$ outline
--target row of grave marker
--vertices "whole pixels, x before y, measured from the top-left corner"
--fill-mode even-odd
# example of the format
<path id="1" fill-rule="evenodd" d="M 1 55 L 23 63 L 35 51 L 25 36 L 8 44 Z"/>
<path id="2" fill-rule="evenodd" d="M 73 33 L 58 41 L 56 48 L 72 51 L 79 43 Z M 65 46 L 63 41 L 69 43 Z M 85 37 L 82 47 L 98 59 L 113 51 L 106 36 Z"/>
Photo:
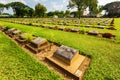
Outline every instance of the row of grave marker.
<path id="1" fill-rule="evenodd" d="M 41 26 L 43 25 L 40 26 L 39 27 L 52 29 L 57 30 L 65 31 L 68 32 L 72 32 L 82 34 L 86 34 L 99 37 L 102 38 L 103 37 L 104 38 L 108 38 L 114 40 L 115 39 L 115 35 L 114 35 L 110 33 L 100 33 L 99 31 L 95 30 L 91 30 L 87 32 L 88 31 L 81 30 L 77 28 L 71 28 L 73 29 L 69 28 L 62 27 L 54 26 Z M 98 27 L 103 28 L 105 26 L 100 26 Z M 38 26 L 39 25 L 32 25 L 34 26 Z M 88 24 L 88 26 L 89 26 L 89 25 Z"/>
<path id="2" fill-rule="evenodd" d="M 32 41 L 31 42 L 27 42 L 24 38 L 23 36 L 27 35 L 29 33 L 24 33 L 19 30 L 18 30 L 14 28 L 7 29 L 0 26 L 0 30 L 2 31 L 13 39 L 17 41 L 19 44 L 23 46 L 24 45 L 28 48 L 32 50 L 36 53 L 38 53 L 42 50 L 46 49 L 46 48 L 50 49 L 50 45 L 51 46 L 49 42 L 45 39 L 40 37 L 34 37 Z M 76 57 L 77 59 L 79 55 L 79 51 L 73 48 L 66 46 L 63 45 L 59 47 L 54 53 L 53 57 L 55 57 L 69 66 L 72 66 L 74 63 L 76 59 L 77 61 Z M 81 75 L 82 73 L 83 72 L 78 69 L 73 75 L 73 73 L 69 71 L 69 69 L 65 69 L 65 71 L 67 70 L 69 73 L 76 77 L 76 79 L 80 79 L 79 78 Z M 47 59 L 51 59 L 53 58 L 49 58 Z"/>
<path id="3" fill-rule="evenodd" d="M 60 25 L 66 24 L 66 25 L 73 25 L 74 26 L 75 24 L 78 24 L 78 19 L 54 19 L 54 18 L 53 19 L 48 19 L 48 18 L 44 20 L 42 19 L 43 20 L 39 19 L 39 21 L 37 21 L 46 24 L 47 23 L 47 24 L 56 24 L 56 23 Z M 81 22 L 84 22 L 85 24 L 90 25 L 90 24 L 87 24 L 88 22 L 93 23 L 93 21 L 95 22 L 95 24 L 98 24 L 98 21 L 101 21 L 100 23 L 104 22 L 105 21 L 110 19 L 102 19 L 101 18 L 99 19 L 99 18 L 97 18 L 98 21 L 87 18 L 87 19 L 82 19 L 82 21 Z M 35 22 L 36 23 L 36 20 L 35 19 L 30 22 Z M 26 20 L 27 21 L 27 20 Z M 35 20 L 35 21 L 34 20 Z M 49 22 L 48 22 L 49 21 Z M 72 22 L 72 23 L 71 23 Z M 74 24 L 74 25 L 73 24 Z"/>
<path id="4" fill-rule="evenodd" d="M 8 20 L 3 19 L 4 22 L 4 20 L 7 21 L 15 23 L 24 24 L 31 25 L 35 25 L 40 26 L 40 24 L 53 24 L 54 22 L 54 25 L 71 26 L 75 26 L 80 27 L 80 24 L 78 24 L 78 19 L 51 19 L 47 18 L 47 19 L 42 18 L 44 19 L 38 18 L 40 19 L 33 19 L 35 18 L 31 19 L 25 19 L 21 18 L 23 19 L 6 19 Z M 109 26 L 110 26 L 110 25 L 112 21 L 112 19 L 103 19 L 99 18 L 101 19 L 97 18 L 97 21 L 96 19 L 94 20 L 88 18 L 86 19 L 81 19 L 84 21 L 81 21 L 85 23 L 84 26 L 81 27 L 94 28 L 104 29 L 106 25 Z M 112 29 L 111 28 L 107 28 L 105 29 L 116 30 L 114 29 L 116 28 L 113 29 L 113 26 Z M 70 22 L 77 22 L 74 24 L 72 23 L 71 25 Z M 86 24 L 88 23 L 96 23 L 94 24 Z M 58 23 L 56 25 L 56 22 L 60 22 Z M 100 24 L 103 23 L 102 25 Z M 62 24 L 61 22 L 62 20 Z"/>
<path id="5" fill-rule="evenodd" d="M 29 47 L 30 46 L 35 49 L 35 52 L 38 53 L 39 53 L 40 49 L 41 50 L 41 46 L 42 47 L 44 46 L 45 47 L 43 48 L 42 49 L 44 49 L 48 47 L 50 47 L 50 42 L 49 42 L 44 38 L 38 37 L 34 37 L 32 41 L 28 42 L 24 39 L 23 35 L 27 35 L 29 33 L 22 33 L 21 31 L 14 28 L 11 28 L 7 30 L 2 28 L 1 26 L 0 29 L 1 30 L 6 34 L 15 40 L 19 41 L 17 42 L 20 43 L 18 42 L 22 43 L 26 42 L 26 44 L 23 44 Z M 79 51 L 75 49 L 71 48 L 67 46 L 61 45 L 63 46 L 61 46 L 57 49 L 55 53 L 58 55 L 59 55 L 65 58 L 69 61 L 71 60 L 73 56 L 77 53 L 79 53 Z M 46 45 L 48 46 L 46 46 L 44 45 Z"/>
<path id="6" fill-rule="evenodd" d="M 91 30 L 87 32 L 88 31 L 81 30 L 77 28 L 71 28 L 73 29 L 69 28 L 62 27 L 54 26 L 44 26 L 40 25 L 42 26 L 36 25 L 35 24 L 32 26 L 39 26 L 37 27 L 47 28 L 51 29 L 64 31 L 69 32 L 73 32 L 81 34 L 86 34 L 96 36 L 102 38 L 103 37 L 104 38 L 108 38 L 114 40 L 115 39 L 115 35 L 114 35 L 110 33 L 100 33 L 99 31 L 95 30 Z M 104 26 L 99 26 L 99 28 L 104 28 Z M 21 24 L 20 22 L 19 24 Z M 28 25 L 27 23 L 26 25 Z M 88 26 L 90 26 L 89 24 Z M 113 20 L 114 20 L 114 19 L 113 18 Z M 114 23 L 114 22 L 113 21 L 113 23 Z"/>

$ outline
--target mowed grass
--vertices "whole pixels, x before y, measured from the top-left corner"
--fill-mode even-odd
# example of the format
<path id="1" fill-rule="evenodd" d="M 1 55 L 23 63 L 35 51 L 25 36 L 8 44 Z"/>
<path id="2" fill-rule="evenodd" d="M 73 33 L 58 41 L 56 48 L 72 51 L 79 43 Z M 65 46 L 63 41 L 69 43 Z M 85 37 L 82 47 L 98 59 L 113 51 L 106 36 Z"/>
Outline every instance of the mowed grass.
<path id="1" fill-rule="evenodd" d="M 45 79 L 50 80 L 59 80 L 63 79 L 59 77 L 61 76 L 59 76 L 52 71 L 50 70 L 44 65 L 40 63 L 32 57 L 27 53 L 25 52 L 18 46 L 9 39 L 4 35 L 2 35 L 4 34 L 0 32 L 0 80 L 47 80 Z"/>
<path id="2" fill-rule="evenodd" d="M 80 34 L 73 33 L 60 31 L 56 30 L 52 30 L 43 28 L 41 28 L 30 26 L 23 25 L 10 23 L 6 22 L 0 22 L 0 24 L 7 26 L 13 27 L 29 33 L 34 34 L 34 35 L 43 37 L 51 41 L 55 42 L 59 44 L 63 44 L 69 46 L 70 46 L 79 50 L 83 54 L 91 56 L 91 62 L 90 66 L 87 71 L 84 77 L 84 80 L 119 80 L 120 78 L 120 48 L 120 44 L 118 44 L 111 40 L 107 39 L 99 38 L 91 36 L 84 35 Z"/>
<path id="3" fill-rule="evenodd" d="M 118 29 L 116 30 L 110 30 L 106 29 L 92 28 L 81 27 L 69 26 L 65 26 L 63 27 L 73 28 L 77 28 L 81 30 L 87 31 L 94 30 L 99 31 L 99 33 L 110 33 L 116 36 L 115 40 L 116 39 L 115 41 L 118 43 L 120 43 L 120 19 L 119 18 L 115 18 L 115 23 L 114 21 L 115 24 L 114 25 L 115 29 Z M 57 26 L 55 25 L 49 24 L 43 24 L 41 25 L 50 26 Z M 61 25 L 57 25 L 58 26 L 61 27 Z M 110 26 L 109 25 L 109 27 L 110 27 Z"/>

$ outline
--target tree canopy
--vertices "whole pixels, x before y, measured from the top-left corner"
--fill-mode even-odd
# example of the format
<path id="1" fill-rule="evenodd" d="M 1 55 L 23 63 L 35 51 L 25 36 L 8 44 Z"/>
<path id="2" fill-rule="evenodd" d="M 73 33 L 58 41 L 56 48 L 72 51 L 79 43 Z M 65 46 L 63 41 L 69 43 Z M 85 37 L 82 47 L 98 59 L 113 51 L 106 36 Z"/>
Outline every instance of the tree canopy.
<path id="1" fill-rule="evenodd" d="M 35 15 L 38 17 L 44 17 L 46 11 L 47 11 L 46 7 L 42 5 L 39 3 L 35 6 Z"/>
<path id="2" fill-rule="evenodd" d="M 95 8 L 96 9 L 98 1 L 96 0 L 69 0 L 69 3 L 68 8 L 75 8 L 76 7 L 78 11 L 79 17 L 79 19 L 85 9 L 89 7 L 91 12 L 94 12 Z"/>
<path id="3" fill-rule="evenodd" d="M 92 16 L 96 15 L 99 11 L 98 4 L 97 5 L 98 1 L 96 0 L 89 0 L 89 4 L 88 4 L 90 12 L 91 17 Z"/>
<path id="4" fill-rule="evenodd" d="M 1 14 L 4 8 L 4 4 L 0 3 L 0 14 Z"/>
<path id="5" fill-rule="evenodd" d="M 105 9 L 107 13 L 108 12 L 107 16 L 110 17 L 120 17 L 120 1 L 114 1 L 116 2 L 112 2 L 107 4 L 103 7 L 104 11 Z"/>
<path id="6" fill-rule="evenodd" d="M 70 11 L 68 10 L 65 11 L 65 16 L 68 16 L 70 13 Z"/>
<path id="7" fill-rule="evenodd" d="M 32 11 L 34 10 L 28 6 L 20 2 L 13 2 L 6 4 L 6 8 L 9 9 L 11 7 L 13 10 L 15 17 L 23 17 L 27 15 L 31 16 L 31 15 L 33 12 Z M 30 14 L 30 15 L 29 14 Z"/>

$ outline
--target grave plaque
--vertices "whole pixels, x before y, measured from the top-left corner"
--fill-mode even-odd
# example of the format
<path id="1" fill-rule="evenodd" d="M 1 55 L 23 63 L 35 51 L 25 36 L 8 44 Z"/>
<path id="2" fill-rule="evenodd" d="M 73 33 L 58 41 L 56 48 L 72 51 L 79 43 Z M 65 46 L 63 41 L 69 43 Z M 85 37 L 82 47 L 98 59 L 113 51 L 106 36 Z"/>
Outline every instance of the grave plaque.
<path id="1" fill-rule="evenodd" d="M 21 31 L 20 30 L 16 30 L 12 32 L 13 34 L 13 35 L 21 33 Z"/>
<path id="2" fill-rule="evenodd" d="M 58 58 L 64 62 L 70 65 L 70 64 L 74 62 L 76 57 L 74 57 L 78 55 L 76 54 L 80 53 L 76 50 L 72 48 L 62 45 L 61 47 L 57 49 L 54 55 L 54 56 Z"/>
<path id="3" fill-rule="evenodd" d="M 88 33 L 88 34 L 93 35 L 98 35 L 99 33 L 99 32 L 94 30 L 90 30 Z"/>
<path id="4" fill-rule="evenodd" d="M 60 30 L 64 30 L 66 28 L 62 27 L 57 28 Z"/>
<path id="5" fill-rule="evenodd" d="M 104 26 L 97 26 L 97 28 L 104 29 L 106 27 Z"/>
<path id="6" fill-rule="evenodd" d="M 81 29 L 74 28 L 70 31 L 75 32 L 79 32 L 80 30 Z"/>
<path id="7" fill-rule="evenodd" d="M 79 78 L 82 74 L 82 71 L 78 70 L 75 72 L 76 77 L 77 75 Z"/>
<path id="8" fill-rule="evenodd" d="M 49 26 L 49 29 L 54 29 L 54 26 Z"/>
<path id="9" fill-rule="evenodd" d="M 5 31 L 6 34 L 10 34 L 17 29 L 13 28 L 10 28 L 12 29 L 7 29 L 9 30 Z"/>
<path id="10" fill-rule="evenodd" d="M 37 37 L 39 38 L 37 38 L 33 40 L 32 39 L 32 44 L 36 46 L 37 47 L 38 47 L 43 44 L 47 42 L 47 40 L 43 38 Z"/>
<path id="11" fill-rule="evenodd" d="M 14 31 L 16 29 L 14 28 L 10 28 L 12 29 L 8 29 L 8 32 Z"/>
<path id="12" fill-rule="evenodd" d="M 13 38 L 18 37 L 21 33 L 21 31 L 19 30 L 15 30 L 13 31 L 8 35 Z"/>
<path id="13" fill-rule="evenodd" d="M 36 53 L 40 52 L 40 51 L 49 47 L 50 47 L 49 43 L 46 39 L 39 37 L 35 38 L 34 40 L 32 40 L 30 44 L 26 45 L 27 47 Z"/>

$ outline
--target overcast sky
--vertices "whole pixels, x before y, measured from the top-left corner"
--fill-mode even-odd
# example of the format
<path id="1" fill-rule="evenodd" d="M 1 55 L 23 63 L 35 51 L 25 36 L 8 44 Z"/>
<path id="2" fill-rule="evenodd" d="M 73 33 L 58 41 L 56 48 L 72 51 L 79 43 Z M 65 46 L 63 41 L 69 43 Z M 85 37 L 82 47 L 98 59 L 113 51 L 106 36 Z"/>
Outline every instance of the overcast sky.
<path id="1" fill-rule="evenodd" d="M 0 0 L 0 3 L 7 4 L 7 3 L 17 1 L 22 2 L 27 5 L 33 8 L 34 8 L 34 6 L 38 3 L 40 3 L 47 7 L 47 11 L 50 12 L 48 11 L 62 10 L 66 10 L 67 9 L 66 5 L 67 7 L 68 3 L 69 0 Z M 120 1 L 120 0 L 98 0 L 99 5 L 104 5 L 111 2 L 116 1 Z M 3 12 L 11 12 L 11 10 L 7 11 L 6 10 Z"/>

